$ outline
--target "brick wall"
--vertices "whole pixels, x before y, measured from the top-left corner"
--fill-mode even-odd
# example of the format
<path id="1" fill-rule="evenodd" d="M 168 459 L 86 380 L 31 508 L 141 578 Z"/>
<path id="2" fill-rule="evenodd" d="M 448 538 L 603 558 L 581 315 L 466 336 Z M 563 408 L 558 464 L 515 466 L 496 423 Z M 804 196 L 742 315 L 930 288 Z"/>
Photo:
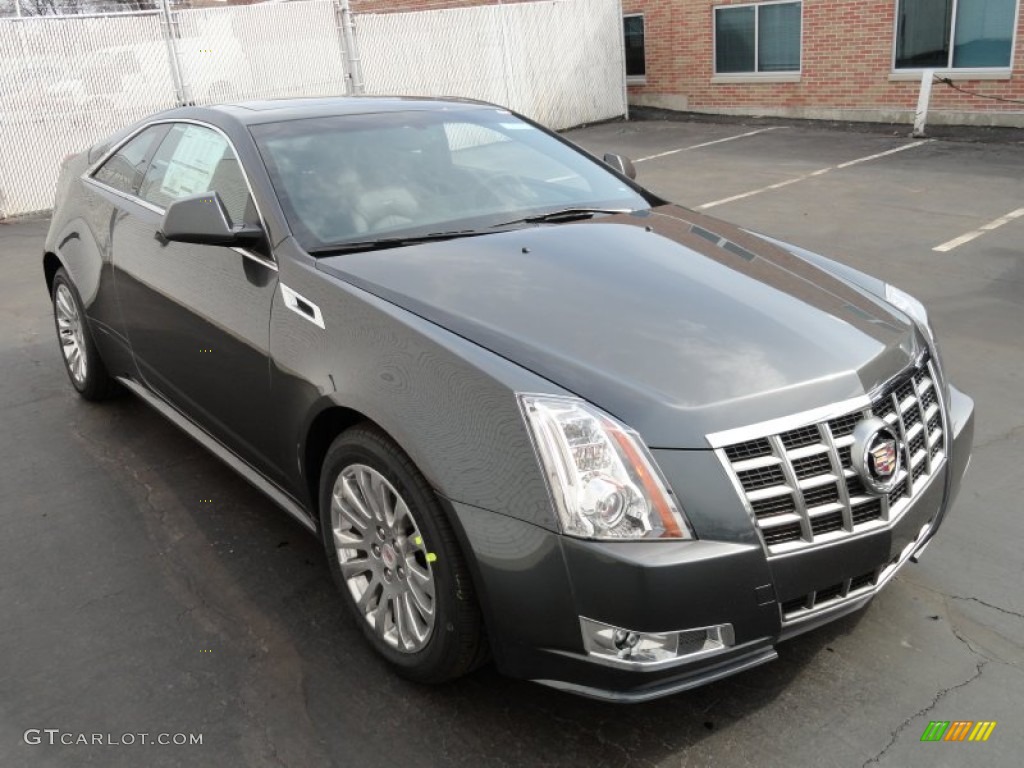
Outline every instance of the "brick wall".
<path id="1" fill-rule="evenodd" d="M 699 111 L 857 119 L 906 119 L 906 112 L 915 109 L 920 79 L 892 80 L 893 32 L 896 0 L 803 0 L 803 35 L 802 70 L 798 82 L 713 82 L 713 7 L 750 1 L 746 0 L 623 0 L 624 11 L 645 13 L 646 85 L 630 87 L 630 100 L 635 103 Z M 1024 125 L 1024 104 L 1003 103 L 959 93 L 937 82 L 931 98 L 932 121 L 957 122 L 986 122 Z M 1024 100 L 1024 13 L 1019 14 L 1012 79 L 954 80 L 959 87 L 989 95 Z"/>

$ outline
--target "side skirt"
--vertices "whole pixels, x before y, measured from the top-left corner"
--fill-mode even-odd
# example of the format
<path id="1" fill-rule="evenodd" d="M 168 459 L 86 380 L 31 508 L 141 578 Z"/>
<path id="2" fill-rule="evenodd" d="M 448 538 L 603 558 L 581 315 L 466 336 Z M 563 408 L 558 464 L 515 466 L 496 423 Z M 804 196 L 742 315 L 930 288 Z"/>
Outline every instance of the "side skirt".
<path id="1" fill-rule="evenodd" d="M 247 481 L 281 507 L 311 532 L 316 533 L 317 528 L 302 506 L 276 485 L 265 478 L 246 462 L 164 400 L 154 394 L 134 380 L 124 377 L 115 377 L 122 385 L 195 440 L 243 477 Z"/>

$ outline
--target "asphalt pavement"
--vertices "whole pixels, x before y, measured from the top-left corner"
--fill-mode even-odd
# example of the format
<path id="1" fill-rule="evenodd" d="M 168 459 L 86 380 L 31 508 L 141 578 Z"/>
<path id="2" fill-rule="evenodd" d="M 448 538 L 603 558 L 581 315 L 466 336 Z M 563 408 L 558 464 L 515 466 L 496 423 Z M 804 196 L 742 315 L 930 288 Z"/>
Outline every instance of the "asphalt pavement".
<path id="1" fill-rule="evenodd" d="M 1024 344 L 1024 214 L 1024 145 L 1015 142 L 918 141 L 894 133 L 703 121 L 608 123 L 567 134 L 596 153 L 616 151 L 638 159 L 639 179 L 664 197 L 829 255 L 890 281 L 924 300 L 938 329 L 947 371 L 977 402 L 976 447 L 960 499 L 920 564 L 908 566 L 866 610 L 779 646 L 778 661 L 698 690 L 643 705 L 611 706 L 499 676 L 490 666 L 454 684 L 430 688 L 402 681 L 374 656 L 338 603 L 318 542 L 204 450 L 131 396 L 96 406 L 76 398 L 62 368 L 40 266 L 46 219 L 0 223 L 0 766 L 576 766 L 1017 766 L 1024 749 Z M 986 743 L 920 742 L 931 720 L 998 722 Z M 62 735 L 98 734 L 120 744 L 60 744 Z M 201 737 L 202 744 L 143 744 L 151 740 Z M 26 731 L 39 731 L 38 743 L 26 743 Z"/>

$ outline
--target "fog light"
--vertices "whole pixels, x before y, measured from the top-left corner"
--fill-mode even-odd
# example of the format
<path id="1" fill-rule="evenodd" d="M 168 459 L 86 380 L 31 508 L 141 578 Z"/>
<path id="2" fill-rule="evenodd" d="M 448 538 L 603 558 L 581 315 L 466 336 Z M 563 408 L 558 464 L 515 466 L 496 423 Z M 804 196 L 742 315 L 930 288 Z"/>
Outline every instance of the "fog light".
<path id="1" fill-rule="evenodd" d="M 691 660 L 723 651 L 735 644 L 732 624 L 724 624 L 707 627 L 660 633 L 644 633 L 617 627 L 581 617 L 580 624 L 585 648 L 590 655 L 609 662 L 630 665 L 660 665 Z"/>
<path id="2" fill-rule="evenodd" d="M 640 638 L 639 634 L 634 632 L 629 632 L 622 629 L 616 629 L 613 634 L 613 643 L 616 649 L 622 651 L 635 648 L 639 642 Z"/>

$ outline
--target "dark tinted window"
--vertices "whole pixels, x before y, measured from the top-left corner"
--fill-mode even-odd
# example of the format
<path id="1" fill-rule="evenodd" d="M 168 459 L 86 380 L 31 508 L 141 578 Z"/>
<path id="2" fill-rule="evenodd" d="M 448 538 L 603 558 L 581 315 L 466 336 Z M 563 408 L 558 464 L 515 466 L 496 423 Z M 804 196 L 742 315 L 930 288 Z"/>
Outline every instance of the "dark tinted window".
<path id="1" fill-rule="evenodd" d="M 720 73 L 755 72 L 755 18 L 756 10 L 752 5 L 734 8 L 717 8 L 715 14 L 715 34 L 716 72 Z"/>
<path id="2" fill-rule="evenodd" d="M 1009 67 L 1015 23 L 1016 0 L 929 0 L 900 0 L 898 11 L 895 62 L 896 69 L 961 67 L 970 68 Z"/>
<path id="3" fill-rule="evenodd" d="M 141 198 L 164 209 L 176 199 L 194 194 L 214 191 L 218 192 L 233 223 L 255 222 L 257 218 L 239 162 L 227 140 L 218 132 L 202 126 L 182 123 L 173 126 L 152 159 L 139 192 Z"/>
<path id="4" fill-rule="evenodd" d="M 723 6 L 715 8 L 715 73 L 753 73 L 798 72 L 800 68 L 801 34 L 801 2 L 733 6 Z"/>
<path id="5" fill-rule="evenodd" d="M 644 17 L 640 15 L 624 17 L 625 51 L 626 74 L 630 77 L 641 77 L 645 75 L 645 64 Z"/>
<path id="6" fill-rule="evenodd" d="M 162 125 L 147 128 L 128 142 L 102 165 L 94 174 L 95 179 L 121 192 L 132 194 L 140 181 L 144 162 L 155 142 L 166 128 Z"/>

